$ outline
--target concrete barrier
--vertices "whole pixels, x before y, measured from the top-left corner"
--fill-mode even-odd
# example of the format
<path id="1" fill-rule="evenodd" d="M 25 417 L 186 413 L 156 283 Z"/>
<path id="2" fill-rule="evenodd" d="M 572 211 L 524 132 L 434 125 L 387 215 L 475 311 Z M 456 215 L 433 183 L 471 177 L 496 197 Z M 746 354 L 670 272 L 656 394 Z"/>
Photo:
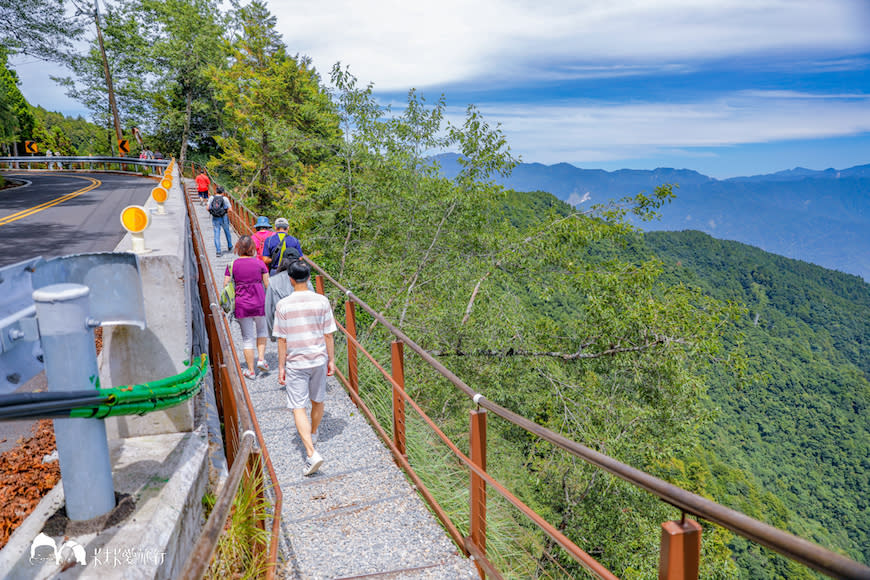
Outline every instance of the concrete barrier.
<path id="1" fill-rule="evenodd" d="M 196 271 L 191 269 L 187 254 L 189 250 L 190 233 L 180 177 L 175 177 L 165 204 L 166 214 L 156 214 L 157 205 L 151 198 L 145 207 L 150 213 L 150 226 L 144 231 L 146 252 L 138 256 L 145 300 L 146 330 L 130 326 L 108 327 L 103 330 L 103 350 L 100 363 L 100 376 L 103 387 L 137 384 L 182 372 L 192 344 L 190 286 L 195 287 Z M 108 418 L 107 423 L 108 439 L 190 431 L 194 428 L 193 399 L 165 411 L 154 412 L 141 416 L 132 415 Z M 126 235 L 115 251 L 132 251 L 131 235 Z"/>
<path id="2" fill-rule="evenodd" d="M 28 579 L 47 578 L 117 578 L 168 579 L 177 577 L 188 557 L 204 522 L 201 500 L 209 484 L 210 471 L 226 469 L 220 460 L 209 461 L 208 409 L 207 384 L 199 396 L 171 409 L 142 415 L 108 418 L 107 425 L 114 487 L 118 504 L 109 515 L 86 522 L 71 522 L 63 516 L 63 489 L 59 483 L 15 532 L 0 554 L 0 577 Z M 181 177 L 176 170 L 163 215 L 156 214 L 157 204 L 151 199 L 145 206 L 151 213 L 151 224 L 145 232 L 146 252 L 138 256 L 144 291 L 147 328 L 109 327 L 103 330 L 103 349 L 99 361 L 101 385 L 109 387 L 150 381 L 182 372 L 193 347 L 196 355 L 204 349 L 205 338 L 192 330 L 202 327 L 197 296 L 195 263 L 191 255 L 190 232 Z M 129 233 L 115 250 L 130 251 L 132 244 Z M 212 434 L 211 445 L 213 451 L 219 438 Z"/>

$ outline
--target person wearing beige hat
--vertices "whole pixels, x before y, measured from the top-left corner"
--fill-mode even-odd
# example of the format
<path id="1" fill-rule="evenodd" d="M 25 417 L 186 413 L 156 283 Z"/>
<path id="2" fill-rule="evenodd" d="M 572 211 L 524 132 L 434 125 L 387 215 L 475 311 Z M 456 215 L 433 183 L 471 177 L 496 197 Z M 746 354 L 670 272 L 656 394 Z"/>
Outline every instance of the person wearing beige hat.
<path id="1" fill-rule="evenodd" d="M 275 233 L 264 242 L 262 253 L 263 260 L 269 268 L 269 274 L 272 275 L 276 273 L 281 261 L 285 256 L 290 255 L 291 257 L 300 258 L 304 255 L 299 240 L 288 233 L 289 226 L 289 222 L 286 218 L 280 217 L 275 220 Z"/>

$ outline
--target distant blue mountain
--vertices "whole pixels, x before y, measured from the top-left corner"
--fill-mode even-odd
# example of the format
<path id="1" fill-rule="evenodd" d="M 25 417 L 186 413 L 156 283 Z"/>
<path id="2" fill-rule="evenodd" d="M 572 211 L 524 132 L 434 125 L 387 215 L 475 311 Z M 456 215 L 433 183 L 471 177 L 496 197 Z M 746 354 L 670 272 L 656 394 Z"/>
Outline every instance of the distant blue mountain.
<path id="1" fill-rule="evenodd" d="M 547 165 L 534 163 L 518 165 L 510 177 L 495 181 L 509 188 L 519 191 L 546 191 L 571 204 L 579 207 L 652 190 L 657 186 L 667 183 L 678 185 L 676 200 L 663 209 L 661 221 L 637 224 L 647 230 L 681 231 L 690 229 L 703 231 L 717 238 L 733 240 L 759 247 L 766 251 L 817 264 L 827 268 L 857 275 L 870 282 L 870 164 L 840 170 L 830 169 L 819 171 L 800 168 L 769 174 L 718 180 L 688 169 L 622 170 L 610 172 L 597 169 L 582 169 L 566 163 Z M 445 176 L 452 177 L 459 173 L 458 154 L 444 154 L 436 157 Z"/>

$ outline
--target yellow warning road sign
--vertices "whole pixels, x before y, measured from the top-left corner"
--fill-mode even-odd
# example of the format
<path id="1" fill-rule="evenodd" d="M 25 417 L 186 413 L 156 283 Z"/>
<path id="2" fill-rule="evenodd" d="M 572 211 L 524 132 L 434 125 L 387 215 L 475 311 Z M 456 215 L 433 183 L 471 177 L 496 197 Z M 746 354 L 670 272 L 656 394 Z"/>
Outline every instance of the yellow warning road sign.
<path id="1" fill-rule="evenodd" d="M 128 154 L 130 150 L 129 141 L 125 139 L 119 139 L 118 144 L 119 154 Z"/>
<path id="2" fill-rule="evenodd" d="M 36 142 L 32 141 L 25 141 L 25 148 L 26 152 L 33 154 L 38 153 L 38 145 Z"/>

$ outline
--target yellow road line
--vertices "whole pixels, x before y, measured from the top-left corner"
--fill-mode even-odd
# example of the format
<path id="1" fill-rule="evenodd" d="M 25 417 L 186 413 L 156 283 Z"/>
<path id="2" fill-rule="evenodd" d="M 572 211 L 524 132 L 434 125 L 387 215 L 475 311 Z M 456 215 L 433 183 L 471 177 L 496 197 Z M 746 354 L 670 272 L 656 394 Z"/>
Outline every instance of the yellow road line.
<path id="1" fill-rule="evenodd" d="M 102 182 L 94 178 L 75 176 L 78 179 L 84 179 L 90 181 L 91 185 L 36 206 L 23 210 L 0 219 L 0 226 L 6 225 L 13 222 L 31 215 L 69 200 L 94 189 L 100 186 Z"/>

